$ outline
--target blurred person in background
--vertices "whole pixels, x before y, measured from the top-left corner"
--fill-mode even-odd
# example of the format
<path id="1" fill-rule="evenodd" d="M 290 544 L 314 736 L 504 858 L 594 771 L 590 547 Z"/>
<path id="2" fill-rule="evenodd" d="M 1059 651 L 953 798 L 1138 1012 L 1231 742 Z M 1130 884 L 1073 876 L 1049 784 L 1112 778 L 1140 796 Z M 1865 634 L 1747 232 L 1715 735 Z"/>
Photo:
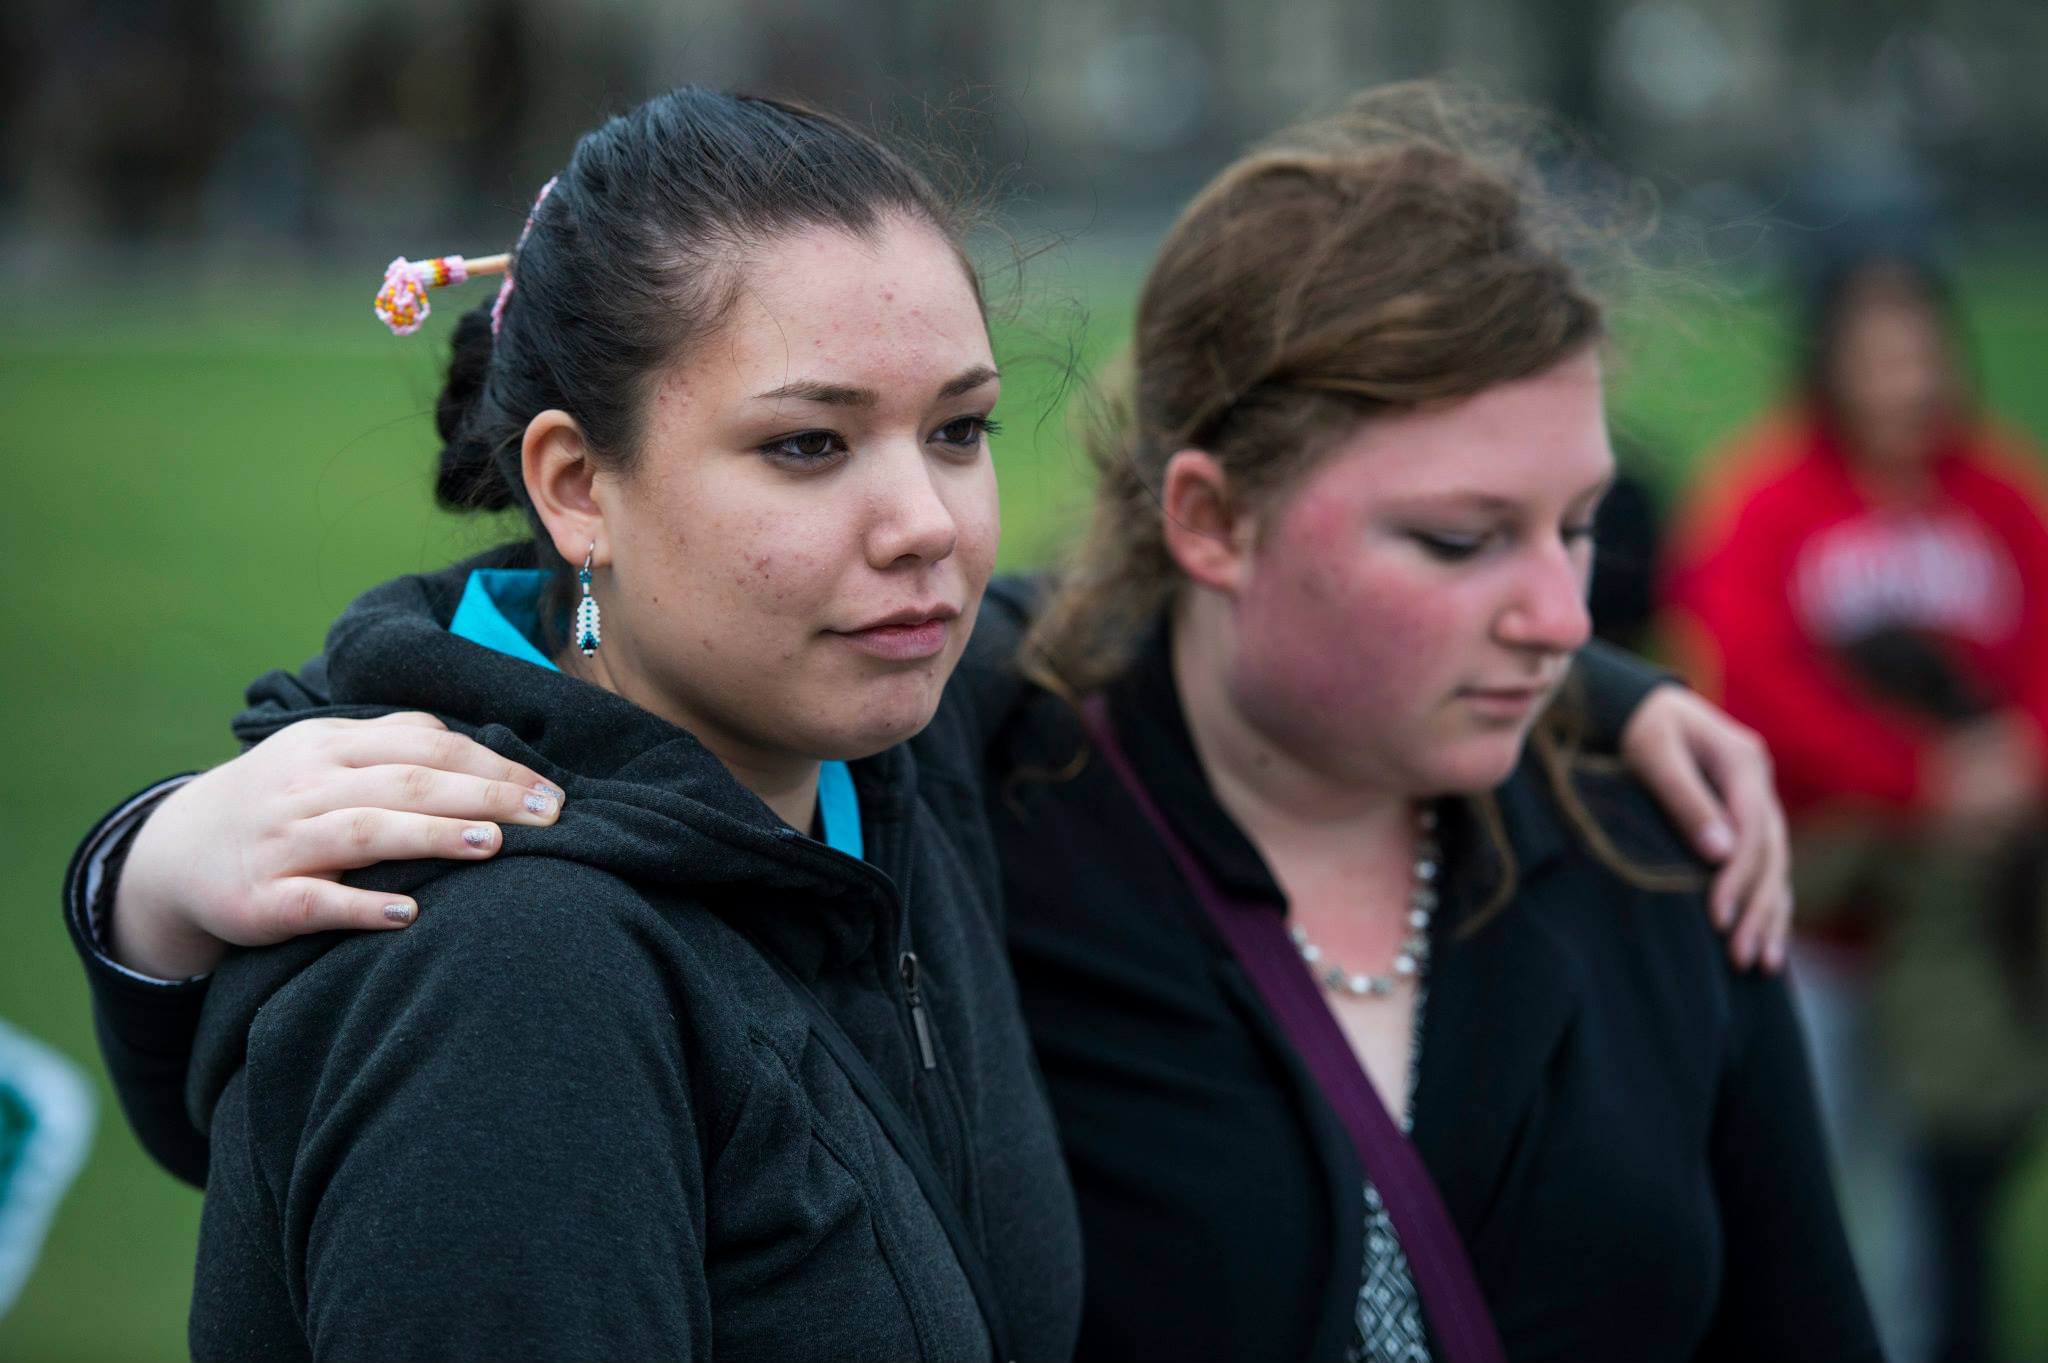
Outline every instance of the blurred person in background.
<path id="1" fill-rule="evenodd" d="M 1947 289 L 1929 264 L 1903 253 L 1847 253 L 1818 272 L 1810 301 L 1801 384 L 1789 403 L 1710 465 L 1674 533 L 1667 582 L 1676 645 L 1689 676 L 1766 739 L 1793 829 L 1802 936 L 1794 957 L 1825 1110 L 1873 1297 L 1896 1355 L 1961 1360 L 1991 1356 L 1990 1246 L 2000 1181 L 2026 1149 L 2048 1096 L 2048 977 L 2043 927 L 2048 861 L 2043 799 L 2048 779 L 2048 515 L 2032 454 L 1975 409 L 1960 359 L 1959 329 Z"/>

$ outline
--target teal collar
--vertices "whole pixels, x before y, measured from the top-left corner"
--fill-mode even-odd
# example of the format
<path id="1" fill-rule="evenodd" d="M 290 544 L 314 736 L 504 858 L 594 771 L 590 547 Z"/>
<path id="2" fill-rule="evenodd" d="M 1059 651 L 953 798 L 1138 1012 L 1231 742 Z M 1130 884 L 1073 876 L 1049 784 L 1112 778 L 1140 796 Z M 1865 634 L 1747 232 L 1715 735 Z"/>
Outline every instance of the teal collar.
<path id="1" fill-rule="evenodd" d="M 864 840 L 858 800 L 849 766 L 845 761 L 827 760 L 820 763 L 817 795 L 819 817 L 826 844 L 854 859 L 864 859 Z"/>
<path id="2" fill-rule="evenodd" d="M 471 572 L 449 628 L 451 634 L 489 649 L 552 671 L 561 670 L 532 642 L 539 634 L 540 606 L 551 576 L 546 570 L 480 569 Z M 858 800 L 848 764 L 830 759 L 820 764 L 817 800 L 825 842 L 835 850 L 856 859 L 864 859 L 864 845 Z"/>
<path id="3" fill-rule="evenodd" d="M 531 640 L 539 635 L 539 603 L 551 577 L 545 570 L 481 569 L 472 571 L 449 628 L 449 633 L 498 652 L 555 672 L 561 670 Z"/>

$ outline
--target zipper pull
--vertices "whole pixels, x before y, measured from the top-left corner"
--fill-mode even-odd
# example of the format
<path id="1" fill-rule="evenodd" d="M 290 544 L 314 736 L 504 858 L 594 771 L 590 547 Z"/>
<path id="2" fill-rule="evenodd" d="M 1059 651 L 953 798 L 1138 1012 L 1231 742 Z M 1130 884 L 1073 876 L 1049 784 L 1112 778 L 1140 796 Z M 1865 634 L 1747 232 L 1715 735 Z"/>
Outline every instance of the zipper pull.
<path id="1" fill-rule="evenodd" d="M 919 962 L 915 952 L 904 952 L 899 960 L 899 974 L 906 991 L 906 996 L 924 1070 L 930 1071 L 936 1068 L 936 1058 L 927 1017 L 918 988 L 919 974 Z"/>

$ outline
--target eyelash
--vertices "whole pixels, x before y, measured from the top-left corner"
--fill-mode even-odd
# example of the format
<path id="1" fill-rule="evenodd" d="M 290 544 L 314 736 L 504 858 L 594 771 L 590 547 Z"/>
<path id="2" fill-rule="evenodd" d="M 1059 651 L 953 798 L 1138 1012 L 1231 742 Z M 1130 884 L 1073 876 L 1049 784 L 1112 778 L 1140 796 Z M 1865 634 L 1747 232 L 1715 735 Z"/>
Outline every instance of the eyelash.
<path id="1" fill-rule="evenodd" d="M 761 454 L 790 466 L 816 468 L 851 452 L 844 438 L 831 430 L 815 429 L 797 432 L 770 441 L 759 447 Z M 971 425 L 972 433 L 964 440 L 940 442 L 962 451 L 979 449 L 984 439 L 999 434 L 1002 426 L 992 418 L 983 416 L 963 416 L 944 423 L 934 433 L 934 439 L 944 432 L 963 425 Z M 798 442 L 813 441 L 821 438 L 830 443 L 826 450 L 814 452 L 803 452 L 793 448 Z"/>
<path id="2" fill-rule="evenodd" d="M 1000 434 L 1002 425 L 989 416 L 963 416 L 946 423 L 939 428 L 940 432 L 965 424 L 970 425 L 973 431 L 966 439 L 953 443 L 964 449 L 971 447 L 977 448 L 984 439 Z"/>
<path id="3" fill-rule="evenodd" d="M 1453 563 L 1465 562 L 1479 555 L 1494 537 L 1493 533 L 1468 538 L 1418 531 L 1412 533 L 1412 537 L 1428 554 L 1442 562 Z M 1590 521 L 1582 524 L 1562 527 L 1560 533 L 1568 545 L 1590 542 L 1594 534 L 1594 525 Z"/>

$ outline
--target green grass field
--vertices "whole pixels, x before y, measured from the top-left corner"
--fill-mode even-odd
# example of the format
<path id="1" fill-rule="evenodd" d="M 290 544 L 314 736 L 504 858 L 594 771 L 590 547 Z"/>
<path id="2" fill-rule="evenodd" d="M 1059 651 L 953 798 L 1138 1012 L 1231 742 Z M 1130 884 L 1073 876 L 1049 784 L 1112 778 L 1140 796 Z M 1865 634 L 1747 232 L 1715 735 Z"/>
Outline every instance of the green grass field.
<path id="1" fill-rule="evenodd" d="M 495 541 L 502 527 L 456 521 L 430 509 L 431 411 L 447 315 L 410 341 L 395 341 L 370 319 L 369 295 L 306 293 L 287 281 L 255 280 L 228 291 L 170 284 L 121 300 L 16 308 L 0 324 L 0 450 L 17 490 L 0 548 L 0 616 L 8 646 L 3 698 L 20 760 L 0 817 L 0 1015 L 55 1044 L 97 1074 L 84 987 L 58 917 L 58 882 L 76 837 L 111 801 L 163 773 L 208 764 L 232 752 L 225 723 L 247 678 L 315 651 L 327 621 L 361 589 L 392 574 L 429 568 Z M 199 1197 L 151 1167 L 125 1128 L 103 1083 L 101 1125 L 91 1159 L 61 1212 L 39 1269 L 0 1331 L 0 1359 L 157 1360 L 181 1355 Z M 1049 302 L 1003 328 L 998 351 L 1007 376 L 997 457 L 1004 486 L 1007 564 L 1039 562 L 1078 526 L 1087 486 L 1060 396 L 1071 352 L 1085 374 L 1117 349 L 1126 331 L 1132 272 L 1056 261 L 1033 278 L 1032 293 Z M 1656 454 L 1653 476 L 1668 484 L 1770 398 L 1784 340 L 1771 300 L 1732 290 L 1716 299 L 1688 290 L 1653 320 L 1628 329 L 1615 422 Z M 2048 389 L 2034 373 L 2048 350 L 2048 273 L 1990 260 L 1965 278 L 1987 398 L 2008 419 L 2048 444 Z M 2048 1283 L 2048 1163 L 2039 1160 L 2017 1186 L 2002 1257 L 2011 1285 Z M 2015 1291 L 2009 1329 L 2033 1353 L 2048 1354 L 2048 1301 Z"/>

